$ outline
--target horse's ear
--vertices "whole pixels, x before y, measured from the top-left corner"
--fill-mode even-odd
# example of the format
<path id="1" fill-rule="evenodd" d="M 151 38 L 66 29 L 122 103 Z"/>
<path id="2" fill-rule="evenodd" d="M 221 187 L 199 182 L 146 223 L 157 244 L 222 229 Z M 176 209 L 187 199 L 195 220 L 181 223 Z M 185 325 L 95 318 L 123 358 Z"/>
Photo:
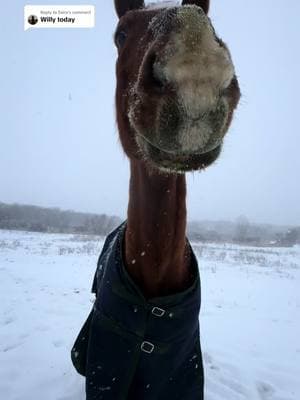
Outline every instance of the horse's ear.
<path id="1" fill-rule="evenodd" d="M 118 16 L 120 18 L 128 11 L 136 9 L 139 9 L 144 7 L 144 0 L 114 0 L 115 4 L 115 8 Z"/>
<path id="2" fill-rule="evenodd" d="M 209 0 L 183 0 L 182 5 L 184 5 L 193 4 L 198 6 L 202 8 L 205 13 L 208 14 L 210 2 Z"/>

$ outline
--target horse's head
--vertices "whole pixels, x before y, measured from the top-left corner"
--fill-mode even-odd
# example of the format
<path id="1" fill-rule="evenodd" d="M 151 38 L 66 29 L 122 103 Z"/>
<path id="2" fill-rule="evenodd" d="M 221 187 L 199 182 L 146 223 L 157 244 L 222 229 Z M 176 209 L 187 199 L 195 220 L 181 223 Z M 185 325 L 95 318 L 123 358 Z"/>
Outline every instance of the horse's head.
<path id="1" fill-rule="evenodd" d="M 116 9 L 120 19 L 115 35 L 115 41 L 118 48 L 116 105 L 117 109 L 117 117 L 121 141 L 126 154 L 131 158 L 142 159 L 159 169 L 175 172 L 183 172 L 205 168 L 217 159 L 221 151 L 223 140 L 231 122 L 234 110 L 238 104 L 240 93 L 238 84 L 229 50 L 215 32 L 210 20 L 207 16 L 210 0 L 184 0 L 182 6 L 172 6 L 169 2 L 154 6 L 144 7 L 144 0 L 115 0 Z"/>

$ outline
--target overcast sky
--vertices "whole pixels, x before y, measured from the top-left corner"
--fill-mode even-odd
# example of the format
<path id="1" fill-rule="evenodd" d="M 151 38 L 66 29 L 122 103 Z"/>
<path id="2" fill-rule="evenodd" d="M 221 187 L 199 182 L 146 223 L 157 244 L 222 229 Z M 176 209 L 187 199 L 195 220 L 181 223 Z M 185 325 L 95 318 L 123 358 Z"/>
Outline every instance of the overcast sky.
<path id="1" fill-rule="evenodd" d="M 112 40 L 116 20 L 112 0 L 92 2 L 80 0 L 79 4 L 96 4 L 96 29 L 59 30 L 55 29 L 23 30 L 23 1 L 15 0 L 1 3 L 0 48 L 1 52 L 0 73 L 0 201 L 30 204 L 125 216 L 128 198 L 128 162 L 119 144 L 114 111 L 115 63 L 116 53 Z M 300 225 L 300 199 L 299 178 L 300 172 L 299 85 L 300 59 L 299 51 L 300 33 L 300 2 L 296 0 L 284 2 L 277 0 L 252 1 L 246 0 L 211 0 L 211 17 L 217 32 L 230 47 L 240 82 L 243 98 L 226 141 L 222 155 L 216 164 L 205 172 L 188 175 L 188 205 L 189 219 L 234 219 L 244 213 L 251 221 Z M 59 2 L 30 0 L 29 4 L 54 4 Z M 61 4 L 77 4 L 73 1 L 63 0 Z"/>

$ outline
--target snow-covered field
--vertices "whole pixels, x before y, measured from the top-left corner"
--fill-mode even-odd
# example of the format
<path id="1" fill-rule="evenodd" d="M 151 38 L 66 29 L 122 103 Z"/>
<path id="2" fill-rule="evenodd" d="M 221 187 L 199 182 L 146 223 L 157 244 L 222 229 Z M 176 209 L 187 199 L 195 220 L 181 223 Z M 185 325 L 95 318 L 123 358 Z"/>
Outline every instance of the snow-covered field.
<path id="1" fill-rule="evenodd" d="M 193 244 L 199 259 L 202 282 L 202 311 L 200 316 L 202 343 L 206 374 L 206 400 L 300 400 L 300 248 L 286 249 L 271 248 L 267 249 L 249 248 L 227 245 L 207 245 Z M 84 400 L 84 380 L 76 374 L 71 365 L 69 353 L 76 335 L 92 305 L 93 296 L 89 294 L 97 258 L 104 242 L 96 238 L 20 232 L 0 231 L 0 400 Z"/>

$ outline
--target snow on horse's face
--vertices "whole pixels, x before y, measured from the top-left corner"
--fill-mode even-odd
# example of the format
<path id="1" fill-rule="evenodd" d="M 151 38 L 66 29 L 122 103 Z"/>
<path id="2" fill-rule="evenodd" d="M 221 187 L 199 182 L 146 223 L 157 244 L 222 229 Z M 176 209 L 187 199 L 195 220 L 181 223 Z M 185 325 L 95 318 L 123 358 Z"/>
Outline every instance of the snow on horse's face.
<path id="1" fill-rule="evenodd" d="M 172 6 L 170 2 L 144 7 L 143 0 L 115 0 L 115 6 L 120 19 L 115 35 L 115 41 L 118 49 L 116 105 L 120 137 L 124 150 L 130 158 L 144 159 L 151 165 L 160 169 L 175 172 L 183 172 L 205 168 L 216 160 L 220 153 L 224 137 L 232 120 L 233 113 L 239 101 L 240 92 L 229 50 L 223 42 L 217 37 L 210 20 L 207 15 L 209 2 L 204 0 L 184 1 L 181 6 Z"/>

